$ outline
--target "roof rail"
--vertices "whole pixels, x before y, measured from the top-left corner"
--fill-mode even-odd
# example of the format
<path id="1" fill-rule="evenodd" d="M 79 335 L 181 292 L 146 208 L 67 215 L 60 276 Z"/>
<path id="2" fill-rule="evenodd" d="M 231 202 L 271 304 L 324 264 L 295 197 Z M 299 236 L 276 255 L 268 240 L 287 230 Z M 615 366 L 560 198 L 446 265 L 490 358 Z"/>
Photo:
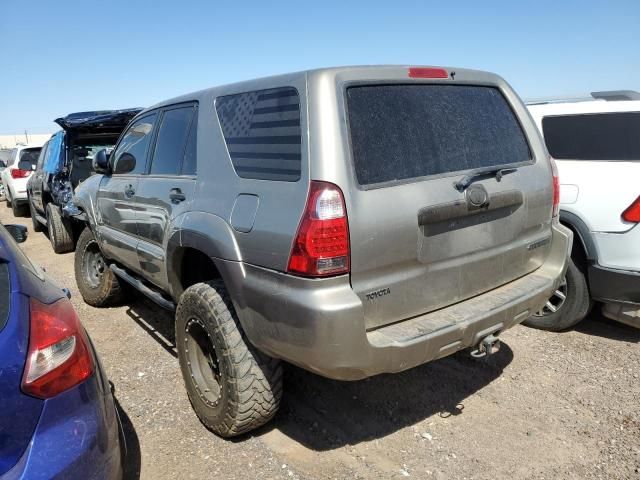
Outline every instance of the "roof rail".
<path id="1" fill-rule="evenodd" d="M 615 90 L 613 91 L 608 91 L 592 92 L 591 95 L 594 99 L 603 99 L 609 101 L 640 100 L 640 93 L 636 91 L 630 90 Z"/>

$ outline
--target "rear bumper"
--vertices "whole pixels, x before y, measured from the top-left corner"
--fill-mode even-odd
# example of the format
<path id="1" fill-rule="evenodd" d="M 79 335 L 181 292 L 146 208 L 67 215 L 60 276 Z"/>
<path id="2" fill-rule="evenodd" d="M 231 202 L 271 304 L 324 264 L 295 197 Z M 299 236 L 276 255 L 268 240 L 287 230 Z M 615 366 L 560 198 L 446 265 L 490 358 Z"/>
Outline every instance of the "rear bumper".
<path id="1" fill-rule="evenodd" d="M 590 294 L 596 300 L 608 303 L 620 303 L 640 305 L 640 272 L 608 268 L 596 265 L 591 265 L 588 270 Z"/>
<path id="2" fill-rule="evenodd" d="M 106 379 L 99 370 L 94 375 L 80 385 L 53 398 L 46 400 L 36 430 L 28 447 L 17 464 L 3 476 L 1 480 L 26 479 L 76 479 L 109 480 L 122 478 L 122 465 L 119 434 L 119 425 L 113 397 Z"/>
<path id="3" fill-rule="evenodd" d="M 250 341 L 262 351 L 327 377 L 342 380 L 356 380 L 382 373 L 402 371 L 478 344 L 483 337 L 501 332 L 525 320 L 544 305 L 565 274 L 573 234 L 563 226 L 554 226 L 551 250 L 546 262 L 534 272 L 499 288 L 468 300 L 434 312 L 371 331 L 366 331 L 362 303 L 350 286 L 348 276 L 317 280 L 300 278 L 237 262 L 221 262 L 223 276 L 232 294 L 241 323 Z"/>

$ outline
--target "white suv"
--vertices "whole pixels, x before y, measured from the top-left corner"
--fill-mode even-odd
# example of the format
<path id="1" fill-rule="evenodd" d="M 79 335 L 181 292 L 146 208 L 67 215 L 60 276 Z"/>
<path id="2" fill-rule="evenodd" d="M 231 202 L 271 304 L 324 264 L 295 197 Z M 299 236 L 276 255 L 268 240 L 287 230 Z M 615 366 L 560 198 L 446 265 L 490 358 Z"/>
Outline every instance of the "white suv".
<path id="1" fill-rule="evenodd" d="M 567 271 L 566 280 L 543 310 L 526 322 L 530 325 L 551 330 L 561 330 L 573 326 L 586 315 L 595 301 L 604 303 L 603 314 L 608 317 L 640 328 L 640 168 L 640 94 L 632 91 L 592 92 L 592 98 L 583 100 L 539 102 L 527 104 L 530 112 L 543 135 L 549 154 L 556 160 L 560 181 L 560 221 L 574 231 L 573 262 Z"/>
<path id="2" fill-rule="evenodd" d="M 0 178 L 4 186 L 5 196 L 7 206 L 11 206 L 15 217 L 24 212 L 24 207 L 28 206 L 27 192 L 26 187 L 28 179 L 36 165 L 41 149 L 41 145 L 19 145 L 12 150 L 6 167 L 0 174 Z"/>

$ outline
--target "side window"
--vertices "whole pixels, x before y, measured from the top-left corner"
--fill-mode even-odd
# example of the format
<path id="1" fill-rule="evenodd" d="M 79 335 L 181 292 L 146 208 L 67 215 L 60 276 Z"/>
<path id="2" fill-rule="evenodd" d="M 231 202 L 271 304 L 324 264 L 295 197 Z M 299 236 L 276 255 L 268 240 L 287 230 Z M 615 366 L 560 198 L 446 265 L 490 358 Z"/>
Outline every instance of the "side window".
<path id="1" fill-rule="evenodd" d="M 146 157 L 151 137 L 157 117 L 157 112 L 137 120 L 129 127 L 117 147 L 112 156 L 114 160 L 114 172 L 117 172 L 119 159 L 125 153 L 131 154 L 135 159 L 135 168 L 125 173 L 130 174 L 141 174 L 145 172 L 146 166 Z"/>
<path id="2" fill-rule="evenodd" d="M 151 165 L 150 174 L 163 175 L 178 175 L 181 167 L 190 126 L 194 111 L 193 105 L 170 109 L 163 113 L 161 122 L 159 128 Z"/>
<path id="3" fill-rule="evenodd" d="M 183 175 L 197 175 L 197 122 L 198 114 L 196 109 L 191 126 L 183 161 L 181 173 Z"/>
<path id="4" fill-rule="evenodd" d="M 38 157 L 36 168 L 38 170 L 42 170 L 43 164 L 44 164 L 44 160 L 48 148 L 49 142 L 47 141 L 42 148 Z"/>
<path id="5" fill-rule="evenodd" d="M 640 112 L 619 112 L 612 113 L 582 114 L 544 117 L 542 123 L 544 138 L 550 154 L 556 159 L 571 160 L 597 160 L 620 161 L 632 161 L 640 159 Z"/>
<path id="6" fill-rule="evenodd" d="M 234 169 L 239 177 L 254 179 L 282 181 L 299 181 L 301 173 L 302 140 L 300 122 L 300 101 L 297 89 L 290 87 L 242 93 L 220 97 L 216 101 L 216 109 L 227 147 Z"/>

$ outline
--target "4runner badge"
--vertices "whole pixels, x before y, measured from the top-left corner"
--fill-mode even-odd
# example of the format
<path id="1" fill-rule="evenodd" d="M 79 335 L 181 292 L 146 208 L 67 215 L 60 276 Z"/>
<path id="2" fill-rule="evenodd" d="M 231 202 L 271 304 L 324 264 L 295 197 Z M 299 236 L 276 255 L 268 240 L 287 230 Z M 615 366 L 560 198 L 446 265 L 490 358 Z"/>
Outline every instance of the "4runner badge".
<path id="1" fill-rule="evenodd" d="M 366 296 L 368 300 L 373 300 L 379 297 L 390 294 L 390 288 L 384 288 L 373 292 L 367 293 L 366 292 Z"/>

